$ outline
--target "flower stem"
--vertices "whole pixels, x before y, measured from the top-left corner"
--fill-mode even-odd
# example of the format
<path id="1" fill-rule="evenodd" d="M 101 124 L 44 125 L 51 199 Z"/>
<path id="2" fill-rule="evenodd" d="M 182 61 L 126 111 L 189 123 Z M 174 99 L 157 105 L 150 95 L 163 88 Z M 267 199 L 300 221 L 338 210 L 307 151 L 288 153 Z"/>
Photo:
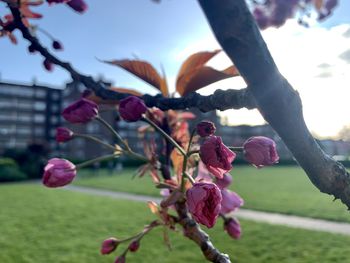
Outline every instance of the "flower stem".
<path id="1" fill-rule="evenodd" d="M 176 148 L 178 149 L 180 153 L 184 156 L 186 156 L 186 153 L 184 149 L 172 138 L 166 133 L 156 124 L 152 121 L 146 117 L 143 117 L 142 120 L 143 120 L 149 124 L 153 127 L 167 140 Z"/>
<path id="2" fill-rule="evenodd" d="M 119 156 L 119 154 L 113 153 L 114 154 L 105 155 L 92 159 L 76 165 L 76 167 L 77 169 L 82 168 L 89 165 L 94 163 L 115 158 Z"/>
<path id="3" fill-rule="evenodd" d="M 191 150 L 190 152 L 192 141 L 196 131 L 196 129 L 193 129 L 190 136 L 189 143 L 187 149 L 186 155 L 184 157 L 182 173 L 181 184 L 181 191 L 184 192 L 185 184 L 185 178 L 188 178 L 193 185 L 195 182 L 195 180 L 186 172 L 187 168 L 187 163 L 188 159 L 192 153 L 191 154 Z"/>
<path id="4" fill-rule="evenodd" d="M 228 146 L 228 147 L 231 151 L 238 152 L 243 152 L 243 147 L 238 147 Z"/>
<path id="5" fill-rule="evenodd" d="M 153 229 L 158 226 L 162 225 L 162 223 L 158 221 L 153 221 L 152 223 L 148 225 L 140 232 L 133 236 L 120 240 L 120 242 L 126 242 L 132 240 L 139 240 L 145 235 Z"/>
<path id="6" fill-rule="evenodd" d="M 121 142 L 127 151 L 130 151 L 130 149 L 126 142 L 125 142 L 116 130 L 107 122 L 102 118 L 99 116 L 97 116 L 96 119 L 98 121 L 102 124 L 109 130 L 110 130 L 113 135 Z"/>
<path id="7" fill-rule="evenodd" d="M 126 155 L 127 154 L 135 158 L 136 159 L 142 160 L 143 161 L 147 163 L 148 162 L 150 162 L 150 160 L 149 160 L 140 154 L 137 153 L 133 151 L 129 148 L 130 149 L 126 151 Z"/>
<path id="8" fill-rule="evenodd" d="M 109 130 L 110 130 L 113 135 L 122 143 L 124 147 L 125 153 L 137 159 L 141 160 L 145 162 L 149 162 L 149 160 L 143 156 L 133 151 L 132 150 L 129 146 L 123 139 L 117 131 L 113 129 L 113 127 L 107 122 L 102 118 L 99 116 L 97 116 L 96 119 L 97 120 L 102 124 Z"/>
<path id="9" fill-rule="evenodd" d="M 184 174 L 190 181 L 192 185 L 196 182 L 195 181 L 193 177 L 186 172 Z"/>
<path id="10" fill-rule="evenodd" d="M 189 151 L 187 155 L 190 156 L 193 154 L 195 154 L 199 153 L 199 150 L 192 150 L 194 151 Z"/>
<path id="11" fill-rule="evenodd" d="M 73 137 L 78 137 L 90 140 L 98 143 L 110 149 L 114 152 L 118 149 L 112 145 L 109 144 L 104 142 L 98 138 L 90 135 L 84 134 L 80 134 L 74 133 Z"/>

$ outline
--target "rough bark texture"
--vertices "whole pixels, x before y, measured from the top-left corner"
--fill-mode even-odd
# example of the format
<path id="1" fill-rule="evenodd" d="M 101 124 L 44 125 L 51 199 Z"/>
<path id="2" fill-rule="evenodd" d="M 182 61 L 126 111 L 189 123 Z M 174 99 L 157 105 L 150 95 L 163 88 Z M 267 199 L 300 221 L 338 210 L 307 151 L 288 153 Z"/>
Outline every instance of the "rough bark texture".
<path id="1" fill-rule="evenodd" d="M 275 129 L 292 153 L 300 165 L 305 171 L 314 185 L 322 192 L 330 194 L 339 199 L 350 208 L 350 177 L 343 165 L 335 161 L 323 152 L 306 127 L 302 112 L 302 104 L 299 95 L 279 72 L 272 58 L 256 24 L 244 0 L 220 0 L 220 4 L 215 0 L 198 0 L 209 22 L 216 37 L 224 50 L 237 67 L 242 76 L 248 84 L 248 88 L 255 99 L 259 110 L 265 119 Z"/>

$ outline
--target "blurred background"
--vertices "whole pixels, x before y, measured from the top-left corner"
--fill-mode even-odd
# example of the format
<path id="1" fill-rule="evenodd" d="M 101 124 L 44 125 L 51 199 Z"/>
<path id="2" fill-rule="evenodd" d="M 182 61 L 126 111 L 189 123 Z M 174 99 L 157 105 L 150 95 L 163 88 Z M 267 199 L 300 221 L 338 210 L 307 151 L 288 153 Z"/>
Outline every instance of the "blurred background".
<path id="1" fill-rule="evenodd" d="M 102 147 L 79 138 L 64 144 L 58 144 L 55 139 L 56 127 L 67 126 L 77 132 L 95 135 L 107 142 L 114 142 L 113 136 L 96 122 L 73 126 L 64 122 L 61 113 L 64 108 L 80 97 L 85 88 L 82 84 L 72 81 L 66 72 L 55 66 L 53 72 L 44 71 L 42 56 L 27 52 L 28 44 L 17 31 L 18 45 L 13 45 L 8 39 L 0 38 L 0 210 L 0 262 L 113 262 L 113 256 L 99 256 L 100 241 L 114 234 L 121 238 L 138 231 L 153 218 L 145 204 L 118 200 L 65 190 L 43 189 L 38 183 L 47 160 L 53 157 L 64 157 L 76 163 L 107 153 Z M 157 90 L 123 70 L 103 63 L 99 60 L 126 59 L 139 59 L 148 61 L 160 72 L 165 71 L 170 91 L 175 95 L 175 84 L 178 70 L 185 59 L 195 52 L 220 49 L 197 2 L 193 0 L 165 0 L 157 4 L 148 0 L 110 0 L 98 1 L 86 0 L 89 9 L 81 15 L 63 5 L 43 5 L 34 9 L 45 16 L 35 23 L 39 29 L 36 35 L 50 48 L 52 40 L 45 32 L 49 33 L 63 44 L 63 51 L 57 51 L 56 55 L 69 62 L 81 72 L 92 76 L 107 86 L 132 88 L 143 93 L 156 94 Z M 262 34 L 281 72 L 301 95 L 306 123 L 324 151 L 348 167 L 350 163 L 350 108 L 348 102 L 350 95 L 350 1 L 342 0 L 331 17 L 321 23 L 310 17 L 309 27 L 301 26 L 297 18 L 290 19 L 280 28 L 267 28 Z M 232 171 L 234 182 L 231 188 L 245 199 L 245 209 L 327 220 L 349 224 L 350 217 L 344 205 L 317 190 L 298 166 L 280 138 L 262 118 L 257 110 L 243 110 L 203 113 L 193 109 L 196 119 L 189 124 L 192 128 L 198 120 L 206 119 L 215 123 L 219 135 L 227 145 L 240 146 L 251 136 L 265 136 L 276 140 L 280 161 L 276 167 L 259 169 L 249 166 L 239 154 Z M 348 262 L 350 235 L 321 232 L 270 224 L 242 219 L 243 237 L 239 240 L 232 240 L 223 232 L 221 221 L 210 234 L 218 248 L 229 254 L 234 262 Z M 86 188 L 155 196 L 159 196 L 159 190 L 155 189 L 149 177 L 132 179 L 139 163 L 124 157 L 114 161 L 97 164 L 80 172 L 73 185 Z M 157 230 L 145 238 L 138 253 L 130 256 L 130 262 L 204 262 L 196 246 L 176 232 L 170 234 L 174 250 L 170 253 L 162 243 L 162 232 Z M 143 153 L 143 146 L 138 130 L 142 123 L 124 123 L 114 111 L 105 111 L 100 114 L 114 127 L 136 152 Z M 246 86 L 240 76 L 223 80 L 199 90 L 201 94 L 210 94 L 217 89 L 240 89 Z M 221 70 L 233 64 L 222 52 L 207 64 Z M 0 15 L 9 13 L 3 3 L 0 7 Z"/>

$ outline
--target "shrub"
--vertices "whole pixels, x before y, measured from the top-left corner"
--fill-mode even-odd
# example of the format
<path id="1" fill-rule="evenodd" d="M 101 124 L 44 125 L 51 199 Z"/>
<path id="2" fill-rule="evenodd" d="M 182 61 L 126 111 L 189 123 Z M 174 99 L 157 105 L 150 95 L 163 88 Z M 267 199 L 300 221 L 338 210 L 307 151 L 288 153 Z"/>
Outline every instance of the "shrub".
<path id="1" fill-rule="evenodd" d="M 27 179 L 27 175 L 20 171 L 19 167 L 15 161 L 16 160 L 14 160 L 10 158 L 0 158 L 0 182 L 3 182 L 18 181 Z"/>

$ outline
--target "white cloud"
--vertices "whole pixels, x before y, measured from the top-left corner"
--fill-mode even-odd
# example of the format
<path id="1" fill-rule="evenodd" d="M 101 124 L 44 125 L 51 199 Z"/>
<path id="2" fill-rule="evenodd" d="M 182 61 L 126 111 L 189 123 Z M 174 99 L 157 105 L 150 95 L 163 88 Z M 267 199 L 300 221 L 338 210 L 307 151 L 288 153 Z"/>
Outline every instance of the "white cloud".
<path id="1" fill-rule="evenodd" d="M 310 130 L 321 136 L 334 136 L 343 125 L 350 123 L 350 109 L 348 101 L 350 97 L 350 64 L 340 58 L 340 54 L 349 49 L 350 45 L 350 38 L 346 38 L 344 33 L 350 31 L 350 24 L 339 25 L 328 29 L 320 27 L 305 28 L 297 24 L 296 20 L 289 20 L 284 27 L 277 29 L 272 28 L 263 32 L 263 36 L 281 72 L 301 95 L 306 122 Z M 193 41 L 180 50 L 174 50 L 173 57 L 178 61 L 183 61 L 188 55 L 201 50 L 212 50 L 220 47 L 213 36 L 206 36 L 202 39 Z M 261 124 L 265 122 L 257 111 L 241 110 L 237 111 L 227 111 L 221 114 L 227 116 L 230 124 Z M 237 89 L 244 88 L 245 84 L 241 78 L 236 78 L 229 80 L 224 80 L 201 90 L 201 94 L 209 94 L 218 88 L 224 89 L 233 88 Z M 220 54 L 208 64 L 220 69 L 224 68 L 231 63 L 225 54 Z M 326 63 L 328 67 L 319 66 Z"/>
<path id="2" fill-rule="evenodd" d="M 350 72 L 350 65 L 338 56 L 350 47 L 350 39 L 344 37 L 344 32 L 350 29 L 350 25 L 341 25 L 328 29 L 319 27 L 311 28 L 304 28 L 295 24 L 295 21 L 289 21 L 286 26 L 279 29 L 272 29 L 264 32 L 264 37 L 281 72 L 301 95 L 306 123 L 310 129 L 320 136 L 334 136 L 340 130 L 343 125 L 350 123 L 350 108 L 347 102 L 350 97 L 350 75 L 346 72 Z M 330 66 L 326 69 L 318 66 L 326 63 Z"/>

